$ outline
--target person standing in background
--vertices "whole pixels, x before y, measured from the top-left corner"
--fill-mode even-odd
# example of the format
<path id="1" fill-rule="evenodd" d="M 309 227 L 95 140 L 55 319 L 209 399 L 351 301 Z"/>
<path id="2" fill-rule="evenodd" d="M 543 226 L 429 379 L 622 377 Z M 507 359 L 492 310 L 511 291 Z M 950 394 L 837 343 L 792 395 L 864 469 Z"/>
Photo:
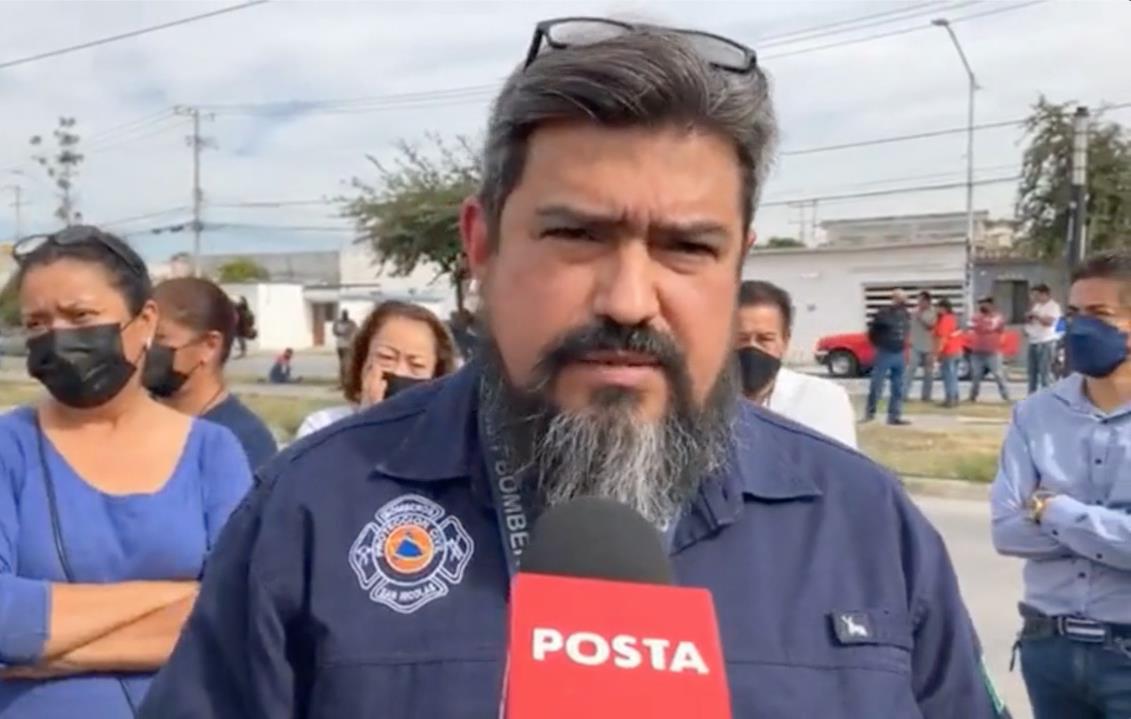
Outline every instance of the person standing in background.
<path id="1" fill-rule="evenodd" d="M 868 337 L 875 350 L 875 358 L 872 368 L 864 422 L 870 422 L 874 420 L 883 391 L 883 383 L 890 377 L 890 397 L 887 413 L 888 425 L 901 426 L 910 424 L 901 417 L 904 394 L 904 375 L 906 367 L 906 346 L 911 318 L 906 306 L 906 294 L 898 289 L 893 292 L 891 304 L 877 311 L 869 327 Z"/>
<path id="2" fill-rule="evenodd" d="M 337 356 L 339 361 L 339 384 L 344 386 L 344 380 L 348 365 L 350 351 L 354 338 L 358 331 L 358 325 L 349 315 L 348 310 L 342 309 L 339 318 L 332 324 L 332 333 L 335 338 Z"/>
<path id="3" fill-rule="evenodd" d="M 938 302 L 937 320 L 934 329 L 935 355 L 939 358 L 941 376 L 944 384 L 944 398 L 943 407 L 952 408 L 959 406 L 958 364 L 963 352 L 962 336 L 952 304 L 948 299 L 942 298 Z"/>
<path id="4" fill-rule="evenodd" d="M 1010 398 L 1002 361 L 1002 345 L 1005 328 L 1005 317 L 997 310 L 992 297 L 984 297 L 979 302 L 979 311 L 970 323 L 974 334 L 970 359 L 971 383 L 970 402 L 977 402 L 983 377 L 988 373 L 992 376 L 996 383 L 1002 400 L 1008 402 Z"/>
<path id="5" fill-rule="evenodd" d="M 1025 559 L 1023 599 L 1019 607 L 1023 623 L 1018 642 L 1022 672 L 1036 719 L 1094 719 L 1131 717 L 1131 407 L 1131 254 L 1125 252 L 1092 256 L 1074 274 L 1069 295 L 1069 318 L 1066 340 L 1074 374 L 1027 398 L 1015 407 L 991 493 L 993 542 L 999 554 Z"/>
<path id="6" fill-rule="evenodd" d="M 141 384 L 141 367 L 152 344 L 158 313 L 144 261 L 121 239 L 90 226 L 73 226 L 59 233 L 23 239 L 13 247 L 21 318 L 28 337 L 27 370 L 49 393 L 36 407 L 19 407 L 0 418 L 0 719 L 133 719 L 155 672 L 165 663 L 195 602 L 203 566 L 228 517 L 251 486 L 251 471 L 239 443 L 226 428 L 179 413 L 153 400 Z"/>
<path id="7" fill-rule="evenodd" d="M 224 376 L 224 368 L 231 351 L 237 325 L 234 305 L 223 290 L 211 281 L 202 278 L 186 277 L 166 280 L 154 289 L 154 298 L 160 311 L 155 341 L 147 357 L 143 374 L 143 384 L 165 404 L 181 412 L 215 422 L 230 429 L 243 446 L 253 469 L 259 467 L 277 452 L 276 440 L 263 421 L 228 390 Z"/>
<path id="8" fill-rule="evenodd" d="M 238 358 L 246 357 L 248 340 L 254 340 L 257 336 L 257 331 L 255 327 L 255 316 L 250 307 L 247 298 L 241 295 L 236 305 L 236 338 L 239 350 Z"/>
<path id="9" fill-rule="evenodd" d="M 817 431 L 855 449 L 857 445 L 855 417 L 850 398 L 844 388 L 832 381 L 793 371 L 781 365 L 788 350 L 793 324 L 794 313 L 791 297 L 784 289 L 764 281 L 745 281 L 740 285 L 737 320 L 737 345 L 744 397 L 785 417 Z"/>
<path id="10" fill-rule="evenodd" d="M 1052 298 L 1050 288 L 1045 284 L 1038 284 L 1032 290 L 1032 304 L 1026 316 L 1025 331 L 1028 343 L 1028 353 L 1027 370 L 1029 395 L 1050 385 L 1052 381 L 1053 367 L 1057 345 L 1060 335 L 1056 326 L 1063 315 L 1060 305 Z"/>
<path id="11" fill-rule="evenodd" d="M 370 313 L 355 336 L 343 384 L 344 394 L 349 404 L 316 411 L 304 419 L 297 432 L 296 439 L 315 432 L 418 383 L 448 375 L 456 369 L 457 359 L 454 341 L 440 320 L 428 309 L 414 304 L 391 300 L 382 303 Z"/>
<path id="12" fill-rule="evenodd" d="M 916 371 L 921 368 L 923 373 L 922 384 L 921 401 L 925 403 L 931 402 L 934 377 L 936 353 L 934 329 L 937 321 L 937 310 L 933 307 L 931 293 L 923 290 L 918 296 L 918 305 L 911 315 L 910 326 L 910 362 L 907 370 L 904 396 L 909 398 L 914 381 Z"/>

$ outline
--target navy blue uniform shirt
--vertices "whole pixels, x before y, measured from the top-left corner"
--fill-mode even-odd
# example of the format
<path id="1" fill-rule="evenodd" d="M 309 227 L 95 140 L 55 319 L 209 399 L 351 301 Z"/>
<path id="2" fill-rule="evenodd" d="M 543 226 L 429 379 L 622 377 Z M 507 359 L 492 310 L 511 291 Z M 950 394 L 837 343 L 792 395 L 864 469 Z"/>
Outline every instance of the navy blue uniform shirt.
<path id="1" fill-rule="evenodd" d="M 478 365 L 472 362 L 454 376 L 413 389 L 302 440 L 259 471 L 260 484 L 233 515 L 207 565 L 198 603 L 168 664 L 154 682 L 140 714 L 147 719 L 352 719 L 488 719 L 497 716 L 505 656 L 508 574 L 477 431 Z M 891 476 L 861 455 L 741 401 L 730 468 L 707 479 L 675 531 L 671 557 L 680 583 L 713 592 L 727 664 L 734 716 L 781 719 L 982 719 L 998 716 L 981 670 L 979 646 L 942 541 Z"/>

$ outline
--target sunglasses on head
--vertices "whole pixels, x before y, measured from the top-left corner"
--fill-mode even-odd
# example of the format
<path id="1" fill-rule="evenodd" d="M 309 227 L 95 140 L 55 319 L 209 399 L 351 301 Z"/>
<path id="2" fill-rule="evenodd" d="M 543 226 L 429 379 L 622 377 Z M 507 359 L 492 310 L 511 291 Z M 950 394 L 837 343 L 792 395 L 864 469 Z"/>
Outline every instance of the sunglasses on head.
<path id="1" fill-rule="evenodd" d="M 22 238 L 14 244 L 12 254 L 17 263 L 23 263 L 39 250 L 50 245 L 63 247 L 94 243 L 99 245 L 113 253 L 132 271 L 142 275 L 147 274 L 147 268 L 139 263 L 122 245 L 121 240 L 92 226 L 76 225 L 54 233 L 37 234 Z"/>
<path id="2" fill-rule="evenodd" d="M 630 23 L 605 18 L 587 17 L 565 17 L 542 21 L 537 24 L 524 66 L 529 67 L 545 49 L 564 49 L 591 45 L 610 40 L 633 31 L 646 30 L 650 28 L 678 34 L 689 42 L 696 52 L 715 69 L 741 74 L 753 73 L 757 67 L 756 54 L 753 49 L 722 36 L 700 31 Z"/>

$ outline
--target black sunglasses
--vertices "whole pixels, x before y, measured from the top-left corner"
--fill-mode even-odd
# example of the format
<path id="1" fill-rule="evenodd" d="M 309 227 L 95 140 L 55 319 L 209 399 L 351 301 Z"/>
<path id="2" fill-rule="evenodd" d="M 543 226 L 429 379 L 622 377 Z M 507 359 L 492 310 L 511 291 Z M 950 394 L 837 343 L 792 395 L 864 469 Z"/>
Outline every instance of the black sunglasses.
<path id="1" fill-rule="evenodd" d="M 148 271 L 144 264 L 139 264 L 139 260 L 125 249 L 117 238 L 93 226 L 76 225 L 54 233 L 36 234 L 19 239 L 13 246 L 12 254 L 17 263 L 23 263 L 37 251 L 48 245 L 54 245 L 62 247 L 92 243 L 96 243 L 113 253 L 132 271 L 140 275 L 147 275 Z"/>
<path id="2" fill-rule="evenodd" d="M 565 17 L 542 21 L 537 24 L 524 67 L 529 67 L 545 48 L 561 49 L 591 45 L 612 39 L 633 31 L 654 28 L 676 33 L 687 39 L 700 56 L 716 69 L 740 74 L 751 74 L 757 67 L 756 54 L 753 49 L 721 36 L 701 31 L 633 24 L 605 18 L 589 17 Z"/>

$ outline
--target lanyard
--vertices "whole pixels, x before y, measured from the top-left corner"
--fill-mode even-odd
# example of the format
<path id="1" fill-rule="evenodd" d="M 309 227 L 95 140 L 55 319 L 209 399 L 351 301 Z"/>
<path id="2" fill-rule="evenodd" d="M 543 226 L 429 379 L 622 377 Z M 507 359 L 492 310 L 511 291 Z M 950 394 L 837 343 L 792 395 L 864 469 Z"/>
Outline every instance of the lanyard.
<path id="1" fill-rule="evenodd" d="M 481 389 L 478 416 L 479 433 L 485 461 L 487 478 L 510 580 L 517 574 L 523 552 L 530 539 L 532 521 L 523 489 L 527 467 L 520 465 L 515 456 L 512 445 L 504 438 L 494 415 L 487 407 Z M 674 544 L 676 529 L 684 512 L 680 512 L 661 532 L 665 549 L 671 553 Z"/>
<path id="2" fill-rule="evenodd" d="M 524 467 L 520 466 L 510 443 L 505 440 L 495 417 L 483 401 L 483 393 L 481 388 L 478 416 L 479 420 L 479 430 L 485 461 L 487 477 L 506 560 L 509 578 L 513 579 L 518 570 L 523 551 L 530 540 L 531 520 L 522 492 L 522 476 Z"/>

